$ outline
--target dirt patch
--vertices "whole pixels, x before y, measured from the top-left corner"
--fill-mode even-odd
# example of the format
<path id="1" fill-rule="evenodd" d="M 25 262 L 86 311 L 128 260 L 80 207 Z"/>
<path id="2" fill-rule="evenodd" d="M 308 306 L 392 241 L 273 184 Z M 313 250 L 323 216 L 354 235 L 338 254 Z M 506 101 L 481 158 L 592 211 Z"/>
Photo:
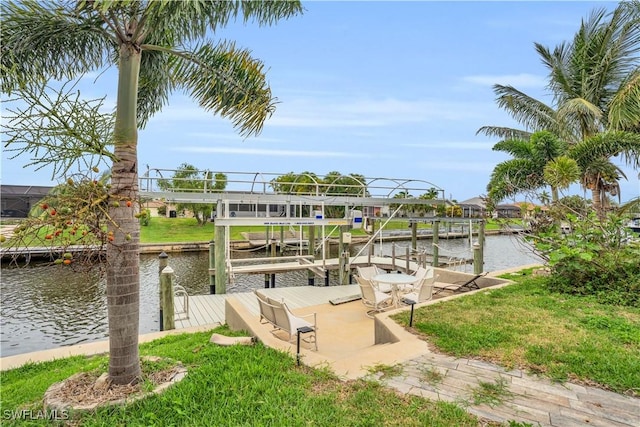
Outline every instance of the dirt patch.
<path id="1" fill-rule="evenodd" d="M 128 403 L 161 392 L 171 385 L 179 381 L 185 377 L 187 372 L 185 367 L 180 362 L 157 358 L 145 358 L 142 364 L 142 378 L 135 384 L 120 385 L 112 384 L 106 373 L 101 373 L 97 371 L 78 373 L 61 382 L 53 384 L 46 392 L 44 398 L 44 404 L 45 408 L 56 410 L 91 411 L 103 406 L 115 405 Z M 165 366 L 158 370 L 158 362 Z"/>

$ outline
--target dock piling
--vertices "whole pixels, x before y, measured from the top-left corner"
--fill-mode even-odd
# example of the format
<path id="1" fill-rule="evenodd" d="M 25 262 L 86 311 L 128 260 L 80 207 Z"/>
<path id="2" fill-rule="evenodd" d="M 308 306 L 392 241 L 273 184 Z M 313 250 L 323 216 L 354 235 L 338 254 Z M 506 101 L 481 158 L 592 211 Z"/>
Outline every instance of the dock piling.
<path id="1" fill-rule="evenodd" d="M 174 270 L 168 266 L 162 270 L 160 277 L 160 307 L 161 317 L 160 315 L 161 322 L 160 329 L 161 331 L 166 330 L 175 329 L 175 317 L 173 283 L 174 279 Z"/>

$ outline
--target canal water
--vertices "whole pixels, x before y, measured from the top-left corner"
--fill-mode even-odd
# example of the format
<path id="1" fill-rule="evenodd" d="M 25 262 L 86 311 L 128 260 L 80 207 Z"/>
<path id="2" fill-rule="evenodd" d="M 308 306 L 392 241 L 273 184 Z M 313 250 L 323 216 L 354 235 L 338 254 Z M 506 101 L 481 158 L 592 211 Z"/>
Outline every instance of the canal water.
<path id="1" fill-rule="evenodd" d="M 101 276 L 98 266 L 93 271 L 77 272 L 67 266 L 34 265 L 29 267 L 17 268 L 8 267 L 2 269 L 0 289 L 1 298 L 0 311 L 0 356 L 4 357 L 29 352 L 98 340 L 106 338 L 108 333 L 105 288 L 105 281 Z M 487 236 L 484 253 L 485 259 L 484 271 L 494 271 L 539 262 L 515 235 Z M 140 334 L 159 330 L 158 255 L 141 255 L 140 271 L 141 283 Z M 190 295 L 209 294 L 208 261 L 208 252 L 170 253 L 169 264 L 175 271 L 176 284 L 185 287 Z M 440 240 L 440 255 L 455 258 L 473 258 L 469 242 L 465 239 Z M 244 292 L 264 287 L 264 274 L 251 275 L 237 275 L 233 284 L 227 286 L 227 293 Z M 307 271 L 295 271 L 276 275 L 276 287 L 307 285 Z M 403 241 L 376 245 L 375 254 L 391 255 L 393 244 L 397 255 L 403 255 L 410 242 Z M 233 253 L 233 258 L 265 256 L 264 251 Z M 418 240 L 418 251 L 427 248 L 430 253 L 431 240 Z M 473 267 L 467 264 L 456 269 L 471 272 Z M 337 278 L 332 278 L 330 283 L 335 284 Z"/>

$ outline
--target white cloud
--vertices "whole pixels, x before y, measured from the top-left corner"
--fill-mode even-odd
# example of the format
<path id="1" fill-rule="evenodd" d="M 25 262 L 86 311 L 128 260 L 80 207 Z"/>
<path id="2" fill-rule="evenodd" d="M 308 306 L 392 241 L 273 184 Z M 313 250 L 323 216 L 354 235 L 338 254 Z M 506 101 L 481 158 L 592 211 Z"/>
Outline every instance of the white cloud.
<path id="1" fill-rule="evenodd" d="M 543 88 L 546 84 L 546 77 L 525 73 L 519 73 L 521 74 L 493 75 L 477 75 L 465 76 L 461 79 L 467 83 L 485 86 L 493 86 L 494 84 L 509 85 L 519 88 Z"/>
<path id="2" fill-rule="evenodd" d="M 439 161 L 435 162 L 424 162 L 422 165 L 425 169 L 432 170 L 451 171 L 466 172 L 492 172 L 495 167 L 495 162 L 483 162 L 461 161 Z"/>
<path id="3" fill-rule="evenodd" d="M 233 154 L 256 155 L 282 157 L 301 157 L 324 158 L 370 158 L 372 155 L 348 152 L 328 151 L 313 151 L 291 150 L 278 150 L 247 148 L 223 147 L 206 147 L 186 146 L 184 147 L 173 147 L 169 150 L 174 151 L 192 153 L 203 153 L 210 154 L 214 153 L 221 154 Z"/>
<path id="4" fill-rule="evenodd" d="M 197 138 L 201 138 L 211 140 L 219 141 L 221 140 L 237 142 L 241 142 L 244 138 L 239 135 L 235 133 L 225 133 L 203 132 L 190 132 L 185 135 L 187 136 Z M 260 136 L 256 137 L 251 137 L 251 141 L 254 143 L 270 142 L 271 143 L 286 142 L 281 139 L 277 138 L 271 138 Z"/>
<path id="5" fill-rule="evenodd" d="M 409 148 L 422 148 L 426 149 L 435 148 L 454 149 L 473 150 L 477 150 L 484 151 L 491 150 L 495 143 L 496 142 L 484 142 L 462 141 L 439 141 L 435 142 L 413 143 L 401 144 L 401 146 Z"/>
<path id="6" fill-rule="evenodd" d="M 325 96 L 291 98 L 277 105 L 275 114 L 265 122 L 271 127 L 306 128 L 375 128 L 414 123 L 435 122 L 444 120 L 451 121 L 458 121 L 485 116 L 489 103 L 476 103 L 467 100 L 459 102 L 435 99 L 407 100 L 395 98 L 378 99 L 370 98 L 353 99 L 346 94 L 335 97 Z M 161 114 L 156 115 L 152 120 L 164 123 L 173 122 L 202 122 L 216 120 L 224 120 L 184 99 L 164 108 Z"/>
<path id="7" fill-rule="evenodd" d="M 343 99 L 326 100 L 322 103 L 317 100 L 300 98 L 281 105 L 279 109 L 268 123 L 272 126 L 293 127 L 374 127 L 392 126 L 400 124 L 428 122 L 443 120 L 457 121 L 472 118 L 483 117 L 487 105 L 481 105 L 470 102 L 455 102 L 433 99 L 415 100 L 405 100 L 393 98 L 381 99 L 359 99 L 355 100 Z"/>

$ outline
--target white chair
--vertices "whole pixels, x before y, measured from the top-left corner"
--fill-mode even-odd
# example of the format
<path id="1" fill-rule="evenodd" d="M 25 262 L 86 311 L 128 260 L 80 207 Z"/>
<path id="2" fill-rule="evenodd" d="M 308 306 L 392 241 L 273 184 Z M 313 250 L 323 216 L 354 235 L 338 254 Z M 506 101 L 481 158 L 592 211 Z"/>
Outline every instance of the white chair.
<path id="1" fill-rule="evenodd" d="M 429 284 L 423 281 L 418 289 L 412 292 L 403 295 L 399 300 L 406 304 L 406 300 L 410 300 L 416 303 L 421 303 L 432 299 L 433 293 L 433 283 Z"/>
<path id="2" fill-rule="evenodd" d="M 386 271 L 381 269 L 375 265 L 363 267 L 358 266 L 357 268 L 358 276 L 370 282 L 378 291 L 386 293 L 391 293 L 393 289 L 391 285 L 382 283 L 378 283 L 372 280 L 373 277 L 377 275 L 386 273 Z"/>
<path id="3" fill-rule="evenodd" d="M 356 268 L 358 275 L 359 276 L 365 279 L 370 280 L 374 276 L 378 274 L 377 267 L 374 265 L 370 266 L 357 266 Z"/>
<path id="4" fill-rule="evenodd" d="M 403 285 L 397 290 L 401 293 L 418 292 L 421 286 L 423 281 L 433 278 L 434 272 L 433 268 L 425 268 L 420 265 L 412 275 L 416 277 L 416 281 L 412 284 L 407 285 Z"/>
<path id="5" fill-rule="evenodd" d="M 307 335 L 303 335 L 302 341 L 309 343 L 314 345 L 316 351 L 318 350 L 316 337 L 317 325 L 316 313 L 302 316 L 297 316 L 293 314 L 284 301 L 278 301 L 268 297 L 269 304 L 273 306 L 277 325 L 281 329 L 289 334 L 289 342 L 297 335 L 299 328 L 306 327 L 312 329 L 312 332 Z M 302 318 L 306 317 L 313 317 L 313 323 Z"/>
<path id="6" fill-rule="evenodd" d="M 260 311 L 260 319 L 261 323 L 270 323 L 275 329 L 270 332 L 274 333 L 280 330 L 286 332 L 289 336 L 289 342 L 298 334 L 298 328 L 305 327 L 311 328 L 312 332 L 305 333 L 301 339 L 306 342 L 314 345 L 316 352 L 318 348 L 316 336 L 317 326 L 317 322 L 316 313 L 302 316 L 297 316 L 293 314 L 284 301 L 278 301 L 268 297 L 254 290 L 257 297 Z M 305 320 L 306 317 L 313 317 L 313 322 Z"/>
<path id="7" fill-rule="evenodd" d="M 379 291 L 373 287 L 370 281 L 368 281 L 359 276 L 355 276 L 360 288 L 362 297 L 362 301 L 365 306 L 372 309 L 367 311 L 367 317 L 373 317 L 373 314 L 383 311 L 393 303 L 393 298 L 392 296 Z"/>

